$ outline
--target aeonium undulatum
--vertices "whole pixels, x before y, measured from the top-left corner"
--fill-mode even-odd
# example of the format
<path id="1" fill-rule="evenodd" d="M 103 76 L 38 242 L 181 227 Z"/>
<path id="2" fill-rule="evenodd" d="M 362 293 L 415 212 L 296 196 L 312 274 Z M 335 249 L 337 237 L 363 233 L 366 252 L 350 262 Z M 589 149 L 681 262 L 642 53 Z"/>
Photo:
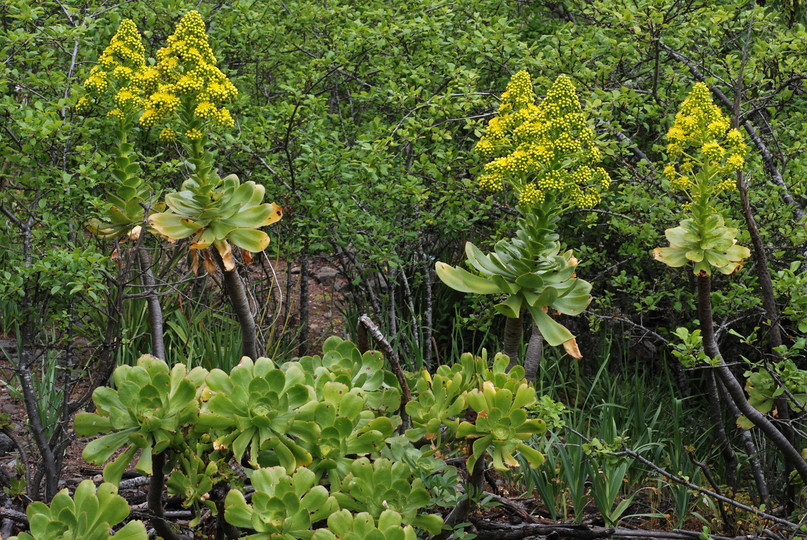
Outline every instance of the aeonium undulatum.
<path id="1" fill-rule="evenodd" d="M 115 148 L 115 155 L 111 169 L 111 178 L 108 184 L 105 207 L 101 216 L 90 221 L 88 228 L 94 233 L 107 238 L 120 238 L 127 234 L 132 235 L 132 230 L 143 222 L 145 207 L 157 196 L 155 187 L 144 179 L 139 164 L 135 158 L 134 145 L 127 141 L 143 111 L 143 107 L 149 92 L 156 88 L 149 82 L 148 71 L 140 35 L 133 21 L 124 18 L 109 45 L 100 56 L 98 65 L 94 66 L 84 84 L 86 95 L 79 100 L 76 108 L 80 112 L 96 109 L 106 110 L 107 121 L 112 123 Z"/>
<path id="2" fill-rule="evenodd" d="M 598 164 L 602 157 L 592 131 L 586 122 L 571 81 L 565 76 L 558 77 L 542 102 L 537 103 L 530 76 L 525 70 L 513 76 L 503 96 L 498 115 L 491 120 L 476 149 L 481 156 L 489 160 L 479 178 L 480 187 L 488 191 L 500 191 L 506 186 L 518 194 L 518 209 L 521 215 L 515 238 L 497 241 L 493 252 L 486 254 L 470 242 L 466 244 L 467 261 L 480 275 L 440 262 L 435 266 L 439 278 L 450 287 L 463 292 L 504 295 L 505 299 L 495 308 L 509 318 L 519 318 L 524 308 L 530 313 L 547 342 L 553 346 L 562 345 L 571 356 L 580 357 L 573 334 L 548 314 L 550 310 L 569 315 L 579 315 L 590 302 L 591 285 L 575 276 L 577 261 L 571 250 L 563 251 L 556 229 L 559 215 L 567 208 L 590 208 L 599 204 L 601 191 L 610 187 L 610 177 Z"/>
<path id="3" fill-rule="evenodd" d="M 153 207 L 160 212 L 150 215 L 148 222 L 151 228 L 171 242 L 193 236 L 191 245 L 195 270 L 198 265 L 197 250 L 203 250 L 206 269 L 211 272 L 216 268 L 206 248 L 215 246 L 227 271 L 234 269 L 232 244 L 246 251 L 245 256 L 265 249 L 270 241 L 268 235 L 259 229 L 278 221 L 282 215 L 282 209 L 273 203 L 263 203 L 265 188 L 250 181 L 242 184 L 234 174 L 221 179 L 215 169 L 213 154 L 205 148 L 208 142 L 208 133 L 218 128 L 232 129 L 234 121 L 226 105 L 238 95 L 237 89 L 219 68 L 205 32 L 205 24 L 197 11 L 191 11 L 184 16 L 164 47 L 158 51 L 156 65 L 148 65 L 137 28 L 132 21 L 125 19 L 85 83 L 88 94 L 78 104 L 79 109 L 86 109 L 105 94 L 114 92 L 114 108 L 107 114 L 116 121 L 117 154 L 112 172 L 117 182 L 115 192 L 108 193 L 108 206 L 103 217 L 90 223 L 91 230 L 106 237 L 121 237 L 144 219 L 144 207 L 154 199 Z M 133 159 L 133 145 L 127 141 L 128 134 L 138 124 L 143 128 L 162 127 L 159 137 L 162 142 L 178 141 L 186 151 L 189 177 L 180 190 L 165 197 L 165 204 L 157 203 L 155 190 L 141 179 L 139 164 Z"/>
<path id="4" fill-rule="evenodd" d="M 188 430 L 195 425 L 199 415 L 198 391 L 205 379 L 208 370 L 198 367 L 188 372 L 184 364 L 177 364 L 170 369 L 164 361 L 149 355 L 142 355 L 135 366 L 121 365 L 113 373 L 115 388 L 101 387 L 94 391 L 93 398 L 97 413 L 78 413 L 73 426 L 79 436 L 105 435 L 88 443 L 82 454 L 87 463 L 99 465 L 110 459 L 119 449 L 123 449 L 122 453 L 104 467 L 104 480 L 116 484 L 139 449 L 140 455 L 135 468 L 143 474 L 152 475 L 152 456 L 171 448 L 182 448 Z"/>
<path id="5" fill-rule="evenodd" d="M 734 190 L 736 185 L 731 176 L 743 168 L 746 147 L 741 134 L 737 129 L 731 129 L 729 120 L 712 101 L 708 87 L 702 83 L 697 83 L 682 105 L 668 134 L 668 154 L 672 161 L 663 170 L 671 191 L 681 191 L 690 199 L 686 206 L 691 216 L 681 220 L 679 226 L 664 231 L 671 246 L 658 248 L 653 251 L 653 257 L 671 267 L 680 267 L 693 262 L 695 275 L 710 275 L 713 268 L 724 274 L 731 274 L 741 266 L 743 260 L 751 255 L 748 248 L 738 245 L 736 239 L 738 229 L 726 227 L 724 218 L 716 207 L 717 199 L 723 192 Z"/>

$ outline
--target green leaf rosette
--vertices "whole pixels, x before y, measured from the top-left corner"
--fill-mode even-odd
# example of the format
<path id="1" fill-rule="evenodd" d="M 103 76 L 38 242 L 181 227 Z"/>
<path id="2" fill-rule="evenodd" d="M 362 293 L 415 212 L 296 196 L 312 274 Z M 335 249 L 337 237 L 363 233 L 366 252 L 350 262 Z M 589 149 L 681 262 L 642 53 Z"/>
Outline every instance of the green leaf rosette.
<path id="1" fill-rule="evenodd" d="M 403 523 L 424 529 L 431 535 L 438 534 L 442 529 L 443 521 L 440 515 L 421 513 L 424 508 L 432 504 L 431 497 L 419 478 L 413 478 L 410 466 L 402 462 L 395 462 L 385 459 L 378 459 L 371 463 L 366 457 L 354 461 L 350 468 L 350 472 L 342 481 L 334 495 L 341 508 L 353 511 L 365 510 L 371 516 L 379 518 L 385 510 L 392 510 L 400 514 Z"/>
<path id="2" fill-rule="evenodd" d="M 312 525 L 327 518 L 339 509 L 336 499 L 330 495 L 325 487 L 316 485 L 316 474 L 306 468 L 300 468 L 292 475 L 288 475 L 283 467 L 274 467 L 255 471 L 251 476 L 251 482 L 255 490 L 249 504 L 241 491 L 231 489 L 225 500 L 225 519 L 230 524 L 243 529 L 253 529 L 256 533 L 243 537 L 252 540 L 265 540 L 281 538 L 288 540 L 310 540 L 315 533 L 312 529 Z"/>
<path id="3" fill-rule="evenodd" d="M 473 439 L 472 450 L 467 463 L 468 470 L 472 470 L 474 466 L 491 445 L 493 448 L 492 456 L 494 467 L 502 471 L 519 465 L 513 454 L 518 450 L 534 468 L 544 463 L 544 455 L 525 444 L 534 435 L 545 433 L 546 423 L 540 419 L 528 419 L 525 409 L 536 401 L 535 389 L 524 383 L 514 392 L 503 388 L 496 388 L 491 381 L 485 381 L 482 390 L 470 391 L 467 396 L 469 405 L 478 413 L 475 423 L 465 421 L 460 424 L 457 431 L 457 438 Z"/>
<path id="4" fill-rule="evenodd" d="M 319 399 L 324 398 L 324 386 L 329 382 L 338 382 L 347 386 L 350 393 L 361 397 L 367 408 L 382 413 L 397 411 L 400 406 L 401 393 L 395 375 L 384 367 L 384 358 L 379 351 L 368 351 L 362 354 L 352 342 L 333 336 L 324 341 L 322 356 L 307 356 L 300 359 L 299 364 L 306 373 L 311 375 L 308 383 L 314 387 Z"/>
<path id="5" fill-rule="evenodd" d="M 282 209 L 273 203 L 263 203 L 265 188 L 251 180 L 241 184 L 236 175 L 231 174 L 218 182 L 210 184 L 200 184 L 193 176 L 184 182 L 180 191 L 165 196 L 165 202 L 168 208 L 166 212 L 154 214 L 149 217 L 149 223 L 155 231 L 170 241 L 192 237 L 191 249 L 201 250 L 213 245 L 218 250 L 228 271 L 234 267 L 228 241 L 249 252 L 261 252 L 269 245 L 269 235 L 258 229 L 276 222 L 282 217 Z"/>
<path id="6" fill-rule="evenodd" d="M 441 262 L 436 263 L 437 276 L 446 284 L 456 290 L 469 293 L 506 295 L 506 299 L 495 306 L 497 311 L 508 317 L 518 318 L 523 308 L 528 310 L 547 342 L 554 347 L 575 339 L 570 331 L 547 314 L 550 309 L 568 315 L 579 315 L 588 305 L 591 299 L 591 284 L 575 276 L 575 269 L 578 262 L 570 250 L 562 253 L 557 234 L 553 232 L 557 219 L 557 212 L 552 201 L 547 201 L 519 219 L 515 238 L 496 242 L 493 252 L 486 254 L 470 242 L 466 243 L 466 254 L 468 262 L 480 274 L 475 274 L 459 267 L 453 267 Z"/>
<path id="7" fill-rule="evenodd" d="M 93 540 L 146 540 L 148 536 L 144 524 L 140 521 L 131 521 L 113 534 L 111 529 L 121 523 L 130 513 L 129 506 L 125 499 L 117 494 L 117 487 L 110 483 L 102 483 L 97 490 L 91 480 L 84 480 L 78 485 L 72 499 L 65 488 L 56 495 L 49 506 L 41 502 L 34 502 L 29 505 L 26 512 L 31 531 L 12 537 L 8 540 L 55 540 L 70 539 Z"/>
<path id="8" fill-rule="evenodd" d="M 313 458 L 307 449 L 317 444 L 322 431 L 315 422 L 301 419 L 300 409 L 305 405 L 315 406 L 317 401 L 312 388 L 305 385 L 306 375 L 297 364 L 283 371 L 267 358 L 260 358 L 254 361 L 246 357 L 229 374 L 217 369 L 212 370 L 206 379 L 208 401 L 199 419 L 199 426 L 206 429 L 212 429 L 217 436 L 214 443 L 217 448 L 229 447 L 239 462 L 249 449 L 249 462 L 252 467 L 279 465 L 291 474 L 297 467 L 310 465 Z"/>
<path id="9" fill-rule="evenodd" d="M 110 459 L 119 449 L 123 449 L 122 453 L 104 467 L 104 479 L 115 484 L 119 482 L 123 472 L 140 449 L 140 455 L 135 468 L 143 474 L 152 475 L 152 456 L 170 448 L 179 448 L 184 444 L 187 431 L 196 424 L 199 413 L 197 390 L 208 371 L 198 367 L 188 372 L 184 364 L 177 364 L 170 370 L 164 361 L 149 355 L 142 355 L 135 366 L 121 365 L 112 374 L 116 389 L 102 387 L 94 390 L 93 397 L 97 413 L 78 413 L 73 427 L 78 435 L 88 436 L 104 433 L 107 434 L 88 443 L 82 454 L 87 463 L 99 465 Z"/>

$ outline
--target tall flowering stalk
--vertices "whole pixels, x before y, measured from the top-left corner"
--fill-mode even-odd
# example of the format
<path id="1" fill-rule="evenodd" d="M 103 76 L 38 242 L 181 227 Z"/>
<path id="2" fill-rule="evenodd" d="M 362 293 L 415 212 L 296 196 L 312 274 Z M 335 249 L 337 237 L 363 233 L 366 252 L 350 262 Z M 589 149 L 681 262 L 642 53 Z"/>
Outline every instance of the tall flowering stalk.
<path id="1" fill-rule="evenodd" d="M 145 60 L 139 33 L 132 21 L 125 19 L 85 83 L 88 94 L 78 105 L 83 109 L 111 93 L 114 106 L 107 115 L 115 120 L 115 132 L 118 142 L 113 172 L 117 190 L 108 196 L 109 205 L 102 217 L 92 222 L 89 228 L 104 236 L 118 238 L 127 233 L 136 239 L 150 202 L 157 198 L 153 188 L 143 180 L 127 135 L 138 126 L 143 129 L 160 128 L 159 137 L 164 142 L 176 140 L 186 152 L 189 175 L 179 191 L 167 194 L 164 202 L 152 206 L 159 211 L 148 216 L 148 228 L 171 242 L 189 238 L 194 270 L 198 265 L 200 252 L 205 268 L 210 272 L 221 266 L 227 291 L 242 327 L 242 353 L 253 358 L 257 357 L 256 329 L 243 284 L 235 269 L 233 245 L 244 251 L 244 259 L 251 260 L 251 253 L 263 251 L 269 243 L 269 236 L 260 229 L 279 220 L 283 213 L 278 205 L 264 202 L 265 188 L 250 181 L 242 184 L 235 174 L 221 178 L 216 170 L 213 154 L 207 149 L 209 133 L 214 130 L 232 128 L 235 123 L 226 105 L 239 93 L 235 87 L 216 65 L 216 60 L 206 36 L 204 23 L 198 12 L 192 11 L 185 15 L 164 47 L 158 51 L 156 64 L 151 66 Z M 164 356 L 155 346 L 154 355 Z M 150 291 L 154 282 L 145 284 Z"/>
<path id="2" fill-rule="evenodd" d="M 698 316 L 704 350 L 729 398 L 744 416 L 773 442 L 799 474 L 803 481 L 807 483 L 807 462 L 786 437 L 769 419 L 749 403 L 742 386 L 726 364 L 719 349 L 714 332 L 711 295 L 711 274 L 713 269 L 728 275 L 738 270 L 750 253 L 749 249 L 736 243 L 737 229 L 726 227 L 719 200 L 723 194 L 734 190 L 736 186 L 732 176 L 744 166 L 745 145 L 741 132 L 730 128 L 730 121 L 712 101 L 708 87 L 699 82 L 684 101 L 672 127 L 667 134 L 668 142 L 667 152 L 672 161 L 665 167 L 664 174 L 672 191 L 681 191 L 690 199 L 684 208 L 686 217 L 682 219 L 679 226 L 664 231 L 671 246 L 654 249 L 653 257 L 671 267 L 681 267 L 692 263 L 696 277 L 698 297 Z M 726 449 L 732 454 L 721 428 L 722 420 L 718 409 L 713 409 L 713 419 Z M 718 396 L 715 383 L 711 382 L 710 401 L 716 405 Z M 763 484 L 759 489 L 768 491 Z"/>
<path id="3" fill-rule="evenodd" d="M 98 65 L 93 67 L 83 86 L 88 94 L 81 98 L 77 106 L 81 111 L 93 108 L 108 109 L 106 116 L 111 122 L 115 145 L 115 157 L 112 168 L 113 181 L 109 183 L 106 208 L 101 217 L 90 222 L 89 227 L 93 232 L 108 238 L 119 238 L 127 234 L 132 235 L 134 227 L 139 227 L 144 219 L 144 205 L 156 196 L 155 188 L 142 177 L 142 172 L 134 154 L 134 147 L 129 141 L 130 132 L 135 128 L 140 117 L 149 87 L 144 83 L 147 79 L 147 70 L 141 37 L 134 22 L 124 18 L 109 45 L 102 53 Z"/>
<path id="4" fill-rule="evenodd" d="M 726 228 L 724 219 L 717 207 L 719 195 L 736 189 L 734 174 L 743 167 L 746 146 L 738 129 L 729 130 L 730 122 L 713 102 L 705 84 L 698 82 L 683 103 L 673 126 L 668 133 L 668 155 L 673 161 L 665 166 L 664 173 L 671 191 L 683 192 L 689 200 L 685 207 L 689 216 L 681 221 L 679 226 L 664 231 L 671 246 L 654 249 L 653 256 L 668 266 L 680 267 L 694 262 L 694 274 L 710 276 L 713 268 L 724 274 L 731 274 L 739 268 L 745 258 L 751 256 L 748 248 L 736 244 L 737 228 Z"/>
<path id="5" fill-rule="evenodd" d="M 146 79 L 159 81 L 154 92 L 150 94 L 139 122 L 144 126 L 163 126 L 159 137 L 164 140 L 178 139 L 187 150 L 190 175 L 178 192 L 166 195 L 167 212 L 151 215 L 149 222 L 154 229 L 170 241 L 192 237 L 191 250 L 204 250 L 212 245 L 216 250 L 226 272 L 234 271 L 235 266 L 230 242 L 249 252 L 263 251 L 269 243 L 269 236 L 259 229 L 280 220 L 282 213 L 280 207 L 272 203 L 263 203 L 264 187 L 251 181 L 242 184 L 234 174 L 221 179 L 215 169 L 213 154 L 206 149 L 209 131 L 218 127 L 232 128 L 235 122 L 225 104 L 237 96 L 237 89 L 219 69 L 205 33 L 204 23 L 198 12 L 192 11 L 185 15 L 163 49 L 158 50 L 156 66 L 147 70 Z M 212 271 L 212 259 L 208 251 L 203 251 L 207 269 Z"/>
<path id="6" fill-rule="evenodd" d="M 133 21 L 124 18 L 109 45 L 102 53 L 98 65 L 93 67 L 84 85 L 87 95 L 81 98 L 78 104 L 80 111 L 92 108 L 109 109 L 105 116 L 111 121 L 115 144 L 115 158 L 111 168 L 112 179 L 108 184 L 105 209 L 101 217 L 90 221 L 88 228 L 100 236 L 117 240 L 127 236 L 136 243 L 135 252 L 140 270 L 141 282 L 145 289 L 151 327 L 152 355 L 165 359 L 163 336 L 163 319 L 150 257 L 140 238 L 143 224 L 147 216 L 146 212 L 158 196 L 155 186 L 145 180 L 135 154 L 133 145 L 128 139 L 142 113 L 146 96 L 153 85 L 149 76 L 140 35 Z M 160 209 L 163 205 L 158 203 L 153 207 Z"/>
<path id="7" fill-rule="evenodd" d="M 503 301 L 495 306 L 497 311 L 508 317 L 505 332 L 505 352 L 514 361 L 521 341 L 521 313 L 528 311 L 541 335 L 552 346 L 562 345 L 570 355 L 579 358 L 580 354 L 572 333 L 549 315 L 550 310 L 569 315 L 579 315 L 591 300 L 589 283 L 576 277 L 575 268 L 578 263 L 571 250 L 564 251 L 557 232 L 558 217 L 563 211 L 572 208 L 591 208 L 600 202 L 600 192 L 610 186 L 610 178 L 606 171 L 597 165 L 602 158 L 592 130 L 586 123 L 571 81 L 565 76 L 558 77 L 543 101 L 537 103 L 529 73 L 522 71 L 514 74 L 503 95 L 498 115 L 490 120 L 486 133 L 475 148 L 487 162 L 478 180 L 481 188 L 488 191 L 513 190 L 518 196 L 518 209 L 521 214 L 514 239 L 497 241 L 493 252 L 486 254 L 469 241 L 466 245 L 467 261 L 479 274 L 438 262 L 436 266 L 437 274 L 444 283 L 457 290 L 471 293 L 504 295 Z M 534 376 L 537 365 L 527 373 Z"/>

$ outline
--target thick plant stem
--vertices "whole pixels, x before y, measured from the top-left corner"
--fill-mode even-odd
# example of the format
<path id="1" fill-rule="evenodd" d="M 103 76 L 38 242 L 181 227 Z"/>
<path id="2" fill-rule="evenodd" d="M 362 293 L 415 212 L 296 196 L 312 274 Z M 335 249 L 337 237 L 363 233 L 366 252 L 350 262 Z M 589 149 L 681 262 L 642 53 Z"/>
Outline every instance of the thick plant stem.
<path id="1" fill-rule="evenodd" d="M 138 243 L 136 250 L 140 272 L 141 282 L 144 287 L 147 301 L 151 331 L 152 355 L 162 360 L 165 360 L 165 356 L 163 324 L 163 317 L 159 300 L 155 290 L 156 284 L 149 255 L 146 249 L 142 244 Z"/>
<path id="2" fill-rule="evenodd" d="M 152 463 L 153 471 L 149 486 L 147 503 L 149 509 L 152 514 L 151 524 L 157 533 L 166 540 L 180 540 L 180 537 L 173 531 L 164 518 L 164 512 L 162 504 L 162 496 L 164 485 L 164 475 L 163 468 L 165 461 L 165 452 L 154 454 Z"/>
<path id="3" fill-rule="evenodd" d="M 747 418 L 766 435 L 771 442 L 781 451 L 785 459 L 789 461 L 797 471 L 803 482 L 807 483 L 807 463 L 800 454 L 781 432 L 761 413 L 751 406 L 745 396 L 743 389 L 726 364 L 718 348 L 714 333 L 710 291 L 711 287 L 710 276 L 701 273 L 697 276 L 698 294 L 698 312 L 704 349 L 708 356 L 716 360 L 715 372 L 723 383 L 729 395 L 743 415 Z"/>
<path id="4" fill-rule="evenodd" d="M 760 498 L 764 502 L 769 502 L 770 498 L 769 490 L 765 478 L 759 458 L 757 449 L 752 435 L 750 431 L 738 427 L 746 452 L 749 457 L 749 462 L 755 481 Z M 741 416 L 741 413 L 730 397 L 722 381 L 718 380 L 719 387 L 720 391 L 723 396 L 729 410 L 736 423 L 737 419 Z"/>
<path id="5" fill-rule="evenodd" d="M 226 522 L 225 517 L 225 506 L 224 502 L 230 487 L 228 482 L 224 481 L 216 483 L 211 491 L 211 497 L 214 501 L 217 511 L 215 540 L 234 540 L 240 537 L 239 529 Z"/>
<path id="6" fill-rule="evenodd" d="M 532 325 L 531 336 L 526 350 L 524 364 L 526 381 L 531 382 L 535 382 L 540 368 L 540 363 L 542 356 L 543 345 L 544 339 L 536 323 L 533 320 Z"/>
<path id="7" fill-rule="evenodd" d="M 518 352 L 522 342 L 522 317 L 516 318 L 507 317 L 504 332 L 504 353 L 508 356 L 510 360 L 508 368 L 515 366 L 518 362 Z"/>
<path id="8" fill-rule="evenodd" d="M 772 349 L 783 345 L 779 323 L 779 315 L 770 271 L 763 243 L 749 202 L 746 182 L 742 171 L 738 171 L 737 176 L 737 187 L 740 195 L 742 210 L 751 239 L 762 296 L 762 301 L 770 326 L 769 341 Z M 774 399 L 781 423 L 781 430 L 791 444 L 795 446 L 796 436 L 790 421 L 790 407 L 786 397 L 782 395 Z M 785 474 L 787 478 L 792 470 L 792 464 L 787 460 Z M 787 497 L 787 501 L 792 501 L 792 492 Z"/>
<path id="9" fill-rule="evenodd" d="M 258 345 L 256 324 L 251 310 L 243 281 L 238 273 L 237 268 L 227 271 L 217 250 L 211 249 L 210 251 L 222 271 L 225 290 L 233 307 L 241 329 L 242 339 L 242 356 L 246 356 L 254 360 L 258 358 Z"/>
<path id="10" fill-rule="evenodd" d="M 711 370 L 707 375 L 709 413 L 711 421 L 714 427 L 717 441 L 725 463 L 727 483 L 736 491 L 737 487 L 737 479 L 736 475 L 737 463 L 736 455 L 731 446 L 725 430 L 721 410 L 718 391 L 714 373 Z"/>
<path id="11" fill-rule="evenodd" d="M 436 537 L 436 540 L 442 540 L 448 537 L 451 533 L 453 528 L 456 524 L 465 522 L 468 516 L 473 509 L 473 499 L 475 495 L 481 493 L 484 480 L 485 460 L 483 455 L 476 462 L 473 471 L 469 471 L 470 477 L 466 485 L 466 494 L 451 511 L 445 519 L 443 532 Z"/>

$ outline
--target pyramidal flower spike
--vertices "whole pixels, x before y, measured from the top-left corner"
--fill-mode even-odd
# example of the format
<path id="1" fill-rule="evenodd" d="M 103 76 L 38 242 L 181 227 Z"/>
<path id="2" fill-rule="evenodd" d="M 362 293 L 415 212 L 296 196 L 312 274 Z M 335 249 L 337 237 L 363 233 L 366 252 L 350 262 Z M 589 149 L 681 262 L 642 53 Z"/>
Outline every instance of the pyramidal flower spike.
<path id="1" fill-rule="evenodd" d="M 97 100 L 109 92 L 114 92 L 113 106 L 107 116 L 132 124 L 142 109 L 144 92 L 140 82 L 146 63 L 140 34 L 134 22 L 129 19 L 124 19 L 109 44 L 100 57 L 98 65 L 92 68 L 88 77 L 84 82 L 84 87 L 89 96 Z M 86 97 L 79 104 L 80 109 L 89 108 L 89 101 Z"/>
<path id="2" fill-rule="evenodd" d="M 597 165 L 601 158 L 601 153 L 594 139 L 594 133 L 586 123 L 571 80 L 564 75 L 558 77 L 542 102 L 537 103 L 529 72 L 521 71 L 514 75 L 503 94 L 497 116 L 490 120 L 486 133 L 477 144 L 476 151 L 488 161 L 478 179 L 480 187 L 487 191 L 500 191 L 504 185 L 511 186 L 519 195 L 519 204 L 526 208 L 542 203 L 549 198 L 574 207 L 589 208 L 599 204 L 600 192 L 610 187 L 610 178 L 606 171 Z"/>
<path id="3" fill-rule="evenodd" d="M 157 52 L 157 65 L 148 73 L 147 80 L 159 82 L 156 86 L 152 85 L 152 91 L 146 104 L 146 110 L 139 122 L 146 127 L 157 124 L 171 124 L 172 117 L 180 108 L 182 102 L 185 107 L 186 117 L 181 119 L 186 124 L 199 124 L 185 126 L 181 131 L 188 139 L 196 140 L 203 136 L 199 128 L 202 123 L 209 121 L 216 125 L 230 128 L 234 126 L 234 121 L 229 111 L 224 105 L 236 97 L 239 91 L 216 65 L 216 59 L 206 36 L 204 23 L 199 12 L 191 11 L 184 16 L 178 25 L 174 34 L 167 39 L 167 45 Z"/>

